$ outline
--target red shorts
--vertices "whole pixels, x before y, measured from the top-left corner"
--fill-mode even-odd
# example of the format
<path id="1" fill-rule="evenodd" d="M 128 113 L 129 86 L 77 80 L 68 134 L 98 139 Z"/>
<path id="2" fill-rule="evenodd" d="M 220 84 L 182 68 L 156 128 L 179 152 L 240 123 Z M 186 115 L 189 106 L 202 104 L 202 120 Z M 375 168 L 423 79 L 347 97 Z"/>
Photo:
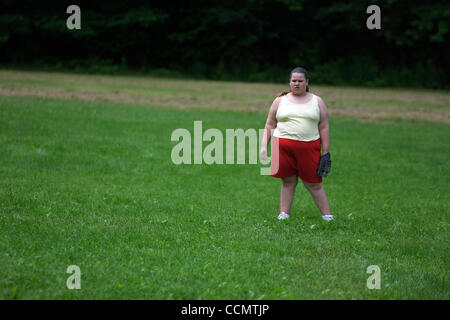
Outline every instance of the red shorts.
<path id="1" fill-rule="evenodd" d="M 271 167 L 270 175 L 273 177 L 282 178 L 298 175 L 300 179 L 308 182 L 317 183 L 322 182 L 322 178 L 317 176 L 316 172 L 321 154 L 321 140 L 320 138 L 314 141 L 306 142 L 282 138 L 273 137 Z"/>

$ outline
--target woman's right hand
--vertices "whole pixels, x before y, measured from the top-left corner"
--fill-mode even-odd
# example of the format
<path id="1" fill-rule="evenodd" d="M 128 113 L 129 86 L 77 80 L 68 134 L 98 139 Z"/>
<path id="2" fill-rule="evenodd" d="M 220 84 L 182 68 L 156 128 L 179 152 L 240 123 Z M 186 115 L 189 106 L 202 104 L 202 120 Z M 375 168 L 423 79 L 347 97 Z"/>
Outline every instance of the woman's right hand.
<path id="1" fill-rule="evenodd" d="M 267 161 L 267 147 L 261 147 L 260 154 L 260 158 L 265 161 L 266 159 Z"/>

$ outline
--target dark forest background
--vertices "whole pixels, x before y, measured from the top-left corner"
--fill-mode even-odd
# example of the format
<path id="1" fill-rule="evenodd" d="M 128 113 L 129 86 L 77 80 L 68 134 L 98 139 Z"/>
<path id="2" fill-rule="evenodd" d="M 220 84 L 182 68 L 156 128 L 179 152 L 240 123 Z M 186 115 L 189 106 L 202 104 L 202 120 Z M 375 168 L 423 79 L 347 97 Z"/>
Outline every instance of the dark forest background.
<path id="1" fill-rule="evenodd" d="M 449 48 L 448 44 L 450 9 L 447 1 L 401 0 L 369 1 L 361 0 L 347 1 L 301 0 L 181 1 L 76 1 L 1 1 L 0 26 L 0 67 L 5 68 L 20 68 L 97 73 L 138 73 L 163 76 L 227 80 L 285 82 L 292 67 L 303 66 L 309 70 L 312 82 L 320 84 L 441 88 L 449 89 Z M 76 3 L 81 9 L 81 30 L 70 30 L 66 27 L 67 7 Z M 370 30 L 366 27 L 367 7 L 376 3 L 381 9 L 381 30 Z"/>

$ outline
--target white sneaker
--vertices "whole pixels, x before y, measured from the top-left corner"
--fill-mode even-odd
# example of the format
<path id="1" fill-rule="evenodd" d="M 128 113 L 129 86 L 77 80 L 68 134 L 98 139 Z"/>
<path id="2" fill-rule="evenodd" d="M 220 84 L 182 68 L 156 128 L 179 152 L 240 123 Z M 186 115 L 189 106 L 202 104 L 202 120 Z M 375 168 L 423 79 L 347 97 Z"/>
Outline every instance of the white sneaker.
<path id="1" fill-rule="evenodd" d="M 284 212 L 283 212 L 278 215 L 278 220 L 282 220 L 287 219 L 289 218 L 289 214 L 287 214 Z"/>
<path id="2" fill-rule="evenodd" d="M 334 216 L 332 215 L 322 215 L 323 220 L 329 221 L 334 220 Z"/>

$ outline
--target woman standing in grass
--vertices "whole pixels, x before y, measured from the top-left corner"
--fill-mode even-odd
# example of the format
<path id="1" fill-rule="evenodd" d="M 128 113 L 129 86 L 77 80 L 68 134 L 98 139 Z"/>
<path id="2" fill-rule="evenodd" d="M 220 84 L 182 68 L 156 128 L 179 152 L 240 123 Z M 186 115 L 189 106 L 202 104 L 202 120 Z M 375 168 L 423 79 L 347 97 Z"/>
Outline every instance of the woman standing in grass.
<path id="1" fill-rule="evenodd" d="M 273 131 L 274 136 L 271 166 L 271 176 L 281 178 L 282 182 L 280 201 L 280 213 L 278 217 L 280 220 L 289 218 L 291 208 L 299 178 L 302 180 L 303 184 L 310 193 L 322 215 L 323 220 L 333 220 L 333 215 L 331 215 L 328 200 L 322 184 L 322 178 L 316 174 L 321 154 L 321 147 L 323 156 L 329 152 L 329 127 L 327 107 L 321 98 L 309 92 L 307 70 L 303 68 L 296 68 L 291 71 L 290 80 L 290 92 L 284 92 L 277 96 L 270 108 L 265 127 L 260 154 L 262 159 L 267 159 L 267 147 Z"/>

